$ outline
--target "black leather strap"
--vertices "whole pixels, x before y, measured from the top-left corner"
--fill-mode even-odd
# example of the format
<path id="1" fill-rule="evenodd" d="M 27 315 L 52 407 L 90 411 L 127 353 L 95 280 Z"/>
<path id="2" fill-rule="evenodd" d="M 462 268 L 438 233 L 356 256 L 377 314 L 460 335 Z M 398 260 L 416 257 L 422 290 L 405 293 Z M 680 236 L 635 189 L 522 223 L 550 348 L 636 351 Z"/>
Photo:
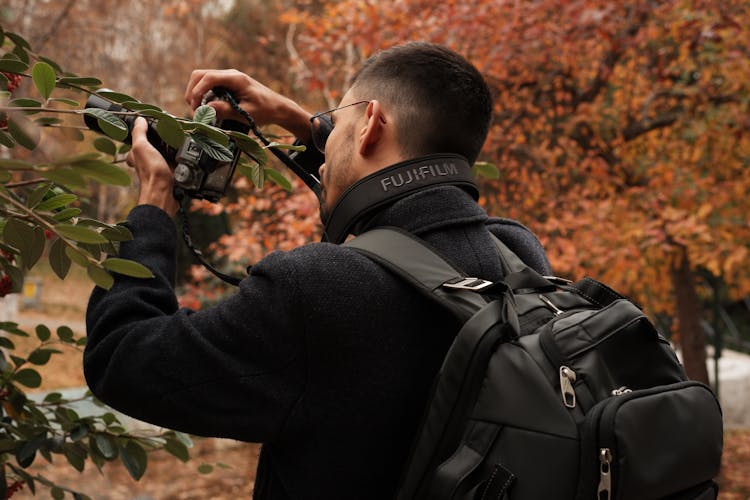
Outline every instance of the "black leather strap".
<path id="1" fill-rule="evenodd" d="M 325 230 L 323 240 L 335 243 L 342 243 L 359 220 L 369 213 L 425 187 L 441 185 L 456 185 L 467 191 L 474 199 L 478 199 L 478 189 L 468 161 L 460 155 L 448 154 L 434 154 L 399 163 L 378 171 L 356 182 L 343 193 L 325 221 Z"/>

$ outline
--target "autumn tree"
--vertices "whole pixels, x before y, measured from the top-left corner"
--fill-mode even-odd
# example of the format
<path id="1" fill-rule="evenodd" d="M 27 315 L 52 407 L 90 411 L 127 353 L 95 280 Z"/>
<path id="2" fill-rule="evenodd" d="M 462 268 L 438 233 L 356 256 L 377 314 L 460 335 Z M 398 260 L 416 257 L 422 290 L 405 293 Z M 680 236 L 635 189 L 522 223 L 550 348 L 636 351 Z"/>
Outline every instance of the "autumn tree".
<path id="1" fill-rule="evenodd" d="M 526 221 L 541 236 L 557 273 L 571 277 L 592 274 L 635 297 L 652 312 L 675 315 L 674 330 L 690 377 L 706 382 L 705 347 L 697 273 L 704 270 L 725 282 L 732 297 L 740 298 L 750 293 L 750 268 L 746 265 L 750 232 L 746 194 L 750 188 L 748 103 L 750 74 L 750 6 L 744 1 L 639 0 L 635 2 L 498 0 L 370 2 L 350 1 L 325 2 L 321 11 L 299 9 L 284 18 L 298 27 L 297 52 L 309 70 L 305 77 L 311 89 L 321 89 L 335 101 L 355 68 L 374 51 L 408 40 L 426 40 L 448 45 L 468 57 L 483 72 L 496 94 L 494 121 L 483 155 L 501 168 L 500 182 L 485 183 L 483 203 L 493 213 Z"/>

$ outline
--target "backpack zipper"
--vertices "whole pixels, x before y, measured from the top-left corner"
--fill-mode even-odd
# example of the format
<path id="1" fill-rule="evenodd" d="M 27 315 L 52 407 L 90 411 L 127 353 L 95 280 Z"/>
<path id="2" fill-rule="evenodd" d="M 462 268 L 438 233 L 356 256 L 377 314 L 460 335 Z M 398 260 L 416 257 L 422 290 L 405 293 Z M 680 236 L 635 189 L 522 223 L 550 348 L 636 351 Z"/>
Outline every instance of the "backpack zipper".
<path id="1" fill-rule="evenodd" d="M 597 500 L 609 500 L 611 493 L 612 483 L 611 474 L 611 470 L 612 454 L 610 448 L 602 448 L 599 450 L 600 472 L 600 478 L 597 493 Z"/>
<path id="2" fill-rule="evenodd" d="M 562 364 L 559 369 L 560 381 L 560 386 L 563 403 L 566 407 L 572 409 L 576 407 L 576 393 L 573 385 L 576 380 L 577 376 L 574 370 Z"/>

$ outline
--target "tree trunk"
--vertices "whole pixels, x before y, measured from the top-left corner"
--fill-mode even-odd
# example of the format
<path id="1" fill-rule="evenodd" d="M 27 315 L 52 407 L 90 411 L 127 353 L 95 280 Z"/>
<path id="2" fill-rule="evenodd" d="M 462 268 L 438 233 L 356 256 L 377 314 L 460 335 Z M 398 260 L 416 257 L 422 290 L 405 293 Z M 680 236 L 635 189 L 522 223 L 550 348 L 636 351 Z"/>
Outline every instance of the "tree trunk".
<path id="1" fill-rule="evenodd" d="M 700 302 L 696 290 L 695 277 L 691 268 L 686 248 L 681 246 L 680 254 L 671 267 L 671 277 L 676 299 L 676 312 L 679 324 L 679 344 L 681 348 L 684 367 L 689 378 L 708 384 L 708 373 L 706 363 L 706 346 L 704 333 L 700 322 L 702 314 Z"/>

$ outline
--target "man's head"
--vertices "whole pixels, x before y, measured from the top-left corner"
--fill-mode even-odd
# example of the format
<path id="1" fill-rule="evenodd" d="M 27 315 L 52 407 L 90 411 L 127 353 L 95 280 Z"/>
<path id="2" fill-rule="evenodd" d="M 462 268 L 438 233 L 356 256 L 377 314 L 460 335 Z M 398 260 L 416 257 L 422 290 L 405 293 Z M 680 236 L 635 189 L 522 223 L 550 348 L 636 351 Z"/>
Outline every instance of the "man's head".
<path id="1" fill-rule="evenodd" d="M 369 58 L 353 78 L 351 86 L 340 103 L 341 109 L 329 114 L 334 122 L 334 128 L 325 146 L 326 164 L 320 168 L 324 190 L 322 210 L 324 218 L 346 188 L 358 180 L 393 163 L 433 153 L 452 153 L 464 156 L 472 163 L 476 160 L 487 135 L 492 111 L 492 99 L 488 88 L 480 73 L 463 57 L 441 46 L 419 42 L 412 42 L 385 50 Z"/>
<path id="2" fill-rule="evenodd" d="M 488 131 L 492 110 L 492 99 L 488 88 L 482 76 L 474 66 L 458 54 L 442 46 L 420 42 L 412 42 L 383 51 L 369 58 L 352 79 L 351 90 L 359 99 L 378 99 L 394 119 L 399 144 L 405 159 L 432 153 L 455 153 L 466 157 L 471 164 L 475 161 L 483 145 Z"/>

